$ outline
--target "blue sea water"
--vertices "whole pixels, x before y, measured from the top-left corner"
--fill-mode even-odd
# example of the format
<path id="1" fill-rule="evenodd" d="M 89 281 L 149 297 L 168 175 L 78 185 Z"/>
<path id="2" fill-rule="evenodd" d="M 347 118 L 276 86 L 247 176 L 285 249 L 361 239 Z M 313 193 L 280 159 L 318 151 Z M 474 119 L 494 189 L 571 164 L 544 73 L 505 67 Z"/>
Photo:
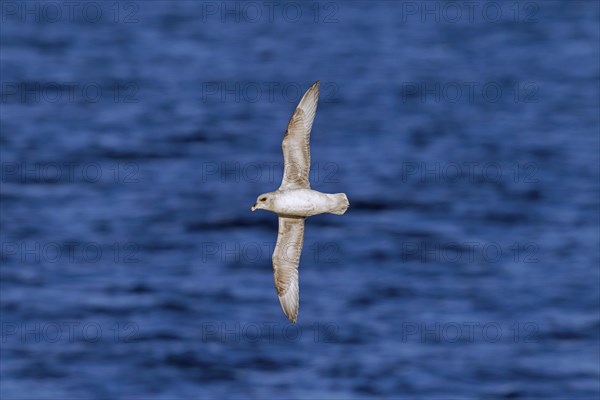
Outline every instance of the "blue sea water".
<path id="1" fill-rule="evenodd" d="M 1 104 L 1 327 L 0 378 L 2 399 L 340 398 L 496 398 L 593 399 L 600 394 L 599 157 L 599 5 L 592 1 L 468 2 L 209 2 L 177 1 L 64 3 L 3 1 L 0 44 Z M 321 99 L 312 135 L 312 187 L 318 191 L 347 193 L 352 208 L 343 216 L 321 215 L 308 219 L 300 271 L 301 306 L 297 326 L 288 324 L 274 290 L 270 258 L 278 224 L 275 215 L 248 210 L 259 194 L 278 188 L 282 168 L 281 139 L 300 94 L 316 80 L 321 80 Z"/>

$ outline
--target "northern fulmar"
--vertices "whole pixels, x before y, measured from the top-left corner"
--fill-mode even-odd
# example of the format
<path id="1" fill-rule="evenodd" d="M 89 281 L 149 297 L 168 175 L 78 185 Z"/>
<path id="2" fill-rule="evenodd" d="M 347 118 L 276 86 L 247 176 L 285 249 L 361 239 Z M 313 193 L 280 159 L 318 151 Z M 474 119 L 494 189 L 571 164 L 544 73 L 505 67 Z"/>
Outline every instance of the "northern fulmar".
<path id="1" fill-rule="evenodd" d="M 304 222 L 306 217 L 324 213 L 343 215 L 350 205 L 345 193 L 326 194 L 311 189 L 309 181 L 310 159 L 310 134 L 316 112 L 320 85 L 318 80 L 305 93 L 291 117 L 282 144 L 284 159 L 284 168 L 282 182 L 279 188 L 275 191 L 262 194 L 257 199 L 251 210 L 264 209 L 278 214 L 279 225 L 276 245 L 272 257 L 275 287 L 283 310 L 290 321 L 295 324 L 297 320 L 299 304 L 298 266 L 304 238 Z"/>

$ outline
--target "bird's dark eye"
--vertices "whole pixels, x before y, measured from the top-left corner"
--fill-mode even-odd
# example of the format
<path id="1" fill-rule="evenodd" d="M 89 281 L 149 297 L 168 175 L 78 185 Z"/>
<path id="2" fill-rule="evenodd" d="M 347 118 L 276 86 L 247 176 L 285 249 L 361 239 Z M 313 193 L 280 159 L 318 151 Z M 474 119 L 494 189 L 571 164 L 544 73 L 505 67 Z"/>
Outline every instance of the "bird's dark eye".
<path id="1" fill-rule="evenodd" d="M 267 198 L 265 197 L 261 198 L 260 197 L 259 201 L 266 201 Z"/>

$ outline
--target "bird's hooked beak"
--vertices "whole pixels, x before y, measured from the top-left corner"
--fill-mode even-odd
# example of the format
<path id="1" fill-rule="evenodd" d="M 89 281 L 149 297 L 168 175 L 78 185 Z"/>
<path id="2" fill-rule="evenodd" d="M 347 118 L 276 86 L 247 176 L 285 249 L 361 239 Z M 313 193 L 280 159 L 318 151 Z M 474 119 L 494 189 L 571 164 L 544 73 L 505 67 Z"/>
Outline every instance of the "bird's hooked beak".
<path id="1" fill-rule="evenodd" d="M 257 204 L 256 203 L 251 207 L 251 211 L 255 212 L 253 211 L 255 211 L 257 207 L 256 208 Z"/>

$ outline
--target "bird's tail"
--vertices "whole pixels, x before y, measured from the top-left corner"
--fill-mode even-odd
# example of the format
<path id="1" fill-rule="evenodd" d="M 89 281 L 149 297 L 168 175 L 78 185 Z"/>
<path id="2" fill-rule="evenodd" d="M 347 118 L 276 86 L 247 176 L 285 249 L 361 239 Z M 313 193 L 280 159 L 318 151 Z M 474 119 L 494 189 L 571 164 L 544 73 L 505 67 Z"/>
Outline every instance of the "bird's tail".
<path id="1" fill-rule="evenodd" d="M 346 194 L 342 193 L 339 193 L 331 195 L 334 199 L 336 204 L 335 205 L 330 212 L 337 215 L 341 215 L 345 213 L 349 207 L 349 202 L 347 197 Z"/>

